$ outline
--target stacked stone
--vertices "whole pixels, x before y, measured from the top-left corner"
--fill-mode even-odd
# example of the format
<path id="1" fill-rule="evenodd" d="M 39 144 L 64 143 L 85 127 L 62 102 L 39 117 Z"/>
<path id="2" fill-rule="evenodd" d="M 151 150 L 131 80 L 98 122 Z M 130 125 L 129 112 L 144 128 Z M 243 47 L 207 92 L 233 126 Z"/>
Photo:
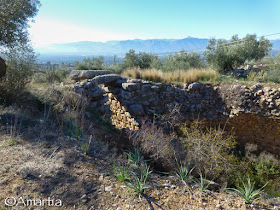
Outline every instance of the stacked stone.
<path id="1" fill-rule="evenodd" d="M 84 78 L 90 74 L 95 78 L 87 79 L 79 83 L 74 87 L 76 92 L 81 93 L 92 100 L 92 105 L 98 110 L 103 110 L 103 113 L 111 111 L 111 118 L 114 125 L 119 128 L 128 128 L 132 130 L 137 130 L 141 121 L 155 116 L 168 113 L 172 107 L 180 107 L 180 114 L 184 120 L 204 119 L 207 120 L 219 120 L 236 116 L 242 113 L 249 114 L 259 114 L 263 116 L 280 118 L 280 89 L 265 87 L 259 84 L 249 87 L 238 85 L 220 85 L 215 87 L 198 83 L 186 84 L 180 88 L 174 85 L 159 83 L 154 83 L 147 81 L 134 79 L 122 78 L 118 75 L 111 74 L 103 75 L 96 75 L 97 72 L 89 72 L 81 73 L 73 72 L 73 78 L 77 79 L 76 75 L 79 73 Z M 110 72 L 98 72 L 100 74 L 111 73 Z"/>
<path id="2" fill-rule="evenodd" d="M 110 109 L 112 113 L 111 120 L 112 120 L 112 124 L 116 126 L 116 128 L 122 129 L 123 128 L 128 128 L 131 130 L 138 130 L 139 128 L 139 123 L 137 123 L 135 119 L 132 117 L 131 116 L 127 109 L 123 106 L 121 104 L 113 95 L 114 94 L 110 93 L 108 95 L 108 102 L 106 103 L 110 104 Z"/>
<path id="3" fill-rule="evenodd" d="M 250 88 L 246 86 L 236 85 L 225 87 L 221 86 L 219 89 L 220 93 L 230 112 L 229 117 L 233 117 L 238 115 L 241 113 L 250 113 L 259 114 L 263 116 L 280 118 L 280 89 L 278 89 L 267 87 L 263 87 L 259 83 Z"/>

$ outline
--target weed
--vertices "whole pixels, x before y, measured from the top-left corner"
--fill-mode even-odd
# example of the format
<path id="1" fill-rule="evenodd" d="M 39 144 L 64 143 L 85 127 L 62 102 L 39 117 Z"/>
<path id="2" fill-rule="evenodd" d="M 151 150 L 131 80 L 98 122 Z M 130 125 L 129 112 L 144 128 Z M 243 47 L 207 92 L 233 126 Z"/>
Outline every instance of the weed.
<path id="1" fill-rule="evenodd" d="M 77 119 L 70 119 L 70 120 L 65 122 L 66 128 L 66 134 L 71 137 L 75 137 L 76 139 L 76 140 L 80 141 L 84 134 L 83 130 L 80 129 L 78 124 Z"/>
<path id="2" fill-rule="evenodd" d="M 195 167 L 191 168 L 189 164 L 182 164 L 182 163 L 177 161 L 177 158 L 176 160 L 177 165 L 176 169 L 176 173 L 175 175 L 186 184 L 191 182 L 192 180 L 193 182 L 193 178 L 191 174 Z"/>
<path id="3" fill-rule="evenodd" d="M 150 168 L 150 166 L 145 163 L 143 164 L 142 164 L 140 169 L 142 170 L 140 172 L 141 180 L 142 181 L 145 183 L 147 179 L 149 174 L 151 173 Z"/>
<path id="4" fill-rule="evenodd" d="M 87 155 L 90 149 L 90 145 L 93 137 L 91 134 L 90 137 L 88 141 L 82 144 L 81 143 L 81 148 L 85 155 Z"/>
<path id="5" fill-rule="evenodd" d="M 129 160 L 126 161 L 128 162 L 121 163 L 117 165 L 114 163 L 112 167 L 113 167 L 114 176 L 119 180 L 123 182 L 124 182 L 130 179 L 130 176 L 131 174 Z"/>
<path id="6" fill-rule="evenodd" d="M 129 181 L 130 182 L 125 182 L 126 186 L 135 191 L 139 197 L 140 201 L 141 199 L 141 195 L 143 195 L 145 189 L 148 189 L 152 187 L 154 185 L 147 185 L 146 183 L 148 176 L 151 172 L 149 168 L 150 167 L 145 164 L 144 165 L 141 169 L 140 175 L 140 179 L 135 172 L 132 172 L 135 178 L 134 179 Z"/>
<path id="7" fill-rule="evenodd" d="M 204 178 L 201 172 L 199 173 L 200 177 L 199 179 L 196 179 L 196 182 L 201 190 L 204 192 L 206 191 L 211 183 L 206 179 L 206 175 Z"/>
<path id="8" fill-rule="evenodd" d="M 261 192 L 262 192 L 264 187 L 268 184 L 268 181 L 265 185 L 258 189 L 256 189 L 255 184 L 255 182 L 251 183 L 251 181 L 249 177 L 248 176 L 247 183 L 246 185 L 242 180 L 242 187 L 237 187 L 237 189 L 233 188 L 230 188 L 230 189 L 235 191 L 244 199 L 245 203 L 246 204 L 250 204 L 254 201 L 259 199 L 260 197 Z"/>
<path id="9" fill-rule="evenodd" d="M 144 159 L 144 157 L 141 153 L 140 148 L 139 146 L 134 146 L 133 148 L 129 150 L 126 154 L 127 154 L 130 161 L 134 163 L 134 164 L 139 166 Z"/>
<path id="10" fill-rule="evenodd" d="M 10 138 L 6 143 L 7 146 L 14 146 L 20 143 L 16 138 Z"/>

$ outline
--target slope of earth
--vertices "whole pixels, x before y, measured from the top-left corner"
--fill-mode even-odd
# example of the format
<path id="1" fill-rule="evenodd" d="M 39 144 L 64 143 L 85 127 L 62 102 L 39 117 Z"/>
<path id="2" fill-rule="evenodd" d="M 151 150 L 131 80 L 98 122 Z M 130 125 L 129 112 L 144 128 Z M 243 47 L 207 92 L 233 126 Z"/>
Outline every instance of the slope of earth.
<path id="1" fill-rule="evenodd" d="M 209 191 L 202 192 L 195 184 L 186 187 L 174 176 L 161 176 L 155 173 L 151 174 L 148 180 L 149 185 L 153 186 L 145 191 L 144 195 L 139 198 L 137 194 L 119 181 L 113 175 L 112 166 L 115 161 L 121 161 L 122 156 L 117 154 L 117 149 L 111 148 L 98 139 L 92 142 L 93 148 L 87 156 L 83 153 L 77 139 L 62 135 L 58 127 L 51 125 L 46 126 L 43 121 L 22 116 L 14 112 L 10 114 L 8 110 L 2 111 L 1 118 L 0 157 L 0 209 L 33 209 L 115 209 L 209 209 L 279 209 L 279 202 L 257 201 L 250 205 L 245 205 L 243 200 L 232 193 L 224 192 L 220 193 Z M 96 130 L 100 138 L 107 133 L 106 129 Z M 13 123 L 3 123 L 8 115 Z M 54 199 L 52 203 L 42 200 Z M 18 124 L 13 117 L 18 116 Z M 102 127 L 96 123 L 95 128 Z"/>

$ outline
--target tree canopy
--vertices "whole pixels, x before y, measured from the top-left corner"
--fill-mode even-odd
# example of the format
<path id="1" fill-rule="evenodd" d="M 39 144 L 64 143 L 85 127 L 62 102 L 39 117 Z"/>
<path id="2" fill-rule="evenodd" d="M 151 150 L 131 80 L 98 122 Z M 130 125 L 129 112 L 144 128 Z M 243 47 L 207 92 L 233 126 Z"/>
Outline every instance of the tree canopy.
<path id="1" fill-rule="evenodd" d="M 8 47 L 20 43 L 25 44 L 29 41 L 27 27 L 28 29 L 28 21 L 36 15 L 38 11 L 38 7 L 40 6 L 40 0 L 0 0 L 0 46 Z"/>
<path id="2" fill-rule="evenodd" d="M 248 34 L 243 39 L 239 39 L 237 35 L 233 36 L 230 41 L 222 40 L 210 39 L 204 55 L 208 64 L 214 67 L 222 73 L 224 73 L 231 70 L 235 67 L 237 67 L 245 63 L 245 61 L 258 60 L 264 57 L 268 54 L 271 49 L 272 44 L 266 39 L 262 36 L 258 41 L 256 35 L 252 35 Z"/>
<path id="3" fill-rule="evenodd" d="M 75 64 L 75 69 L 80 70 L 100 70 L 104 69 L 104 57 L 102 56 L 98 56 L 100 57 L 84 58 L 82 62 L 77 61 Z"/>
<path id="4" fill-rule="evenodd" d="M 125 69 L 133 67 L 139 67 L 142 69 L 151 68 L 157 66 L 155 65 L 160 65 L 160 58 L 159 60 L 158 56 L 154 55 L 151 53 L 140 52 L 137 54 L 134 49 L 130 49 L 128 53 L 126 53 L 124 62 L 123 63 L 123 68 Z"/>

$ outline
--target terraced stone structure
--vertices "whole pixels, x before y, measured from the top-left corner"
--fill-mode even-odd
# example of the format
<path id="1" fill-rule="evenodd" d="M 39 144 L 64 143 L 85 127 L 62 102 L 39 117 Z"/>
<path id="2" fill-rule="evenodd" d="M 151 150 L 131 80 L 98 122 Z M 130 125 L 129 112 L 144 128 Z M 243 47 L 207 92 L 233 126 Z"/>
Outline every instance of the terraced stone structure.
<path id="1" fill-rule="evenodd" d="M 162 115 L 171 112 L 174 107 L 180 110 L 180 118 L 182 121 L 199 119 L 208 122 L 213 125 L 224 124 L 227 130 L 233 130 L 241 143 L 255 143 L 260 146 L 260 150 L 264 149 L 275 154 L 280 154 L 280 89 L 265 87 L 259 84 L 249 87 L 238 85 L 226 84 L 217 86 L 213 86 L 209 84 L 201 84 L 196 82 L 191 84 L 185 84 L 181 87 L 170 84 L 156 83 L 142 80 L 123 78 L 118 75 L 110 74 L 103 74 L 77 83 L 74 87 L 75 92 L 83 94 L 91 100 L 91 105 L 103 113 L 111 117 L 113 124 L 118 128 L 128 128 L 132 130 L 138 130 L 142 120 L 153 119 L 155 115 Z"/>

